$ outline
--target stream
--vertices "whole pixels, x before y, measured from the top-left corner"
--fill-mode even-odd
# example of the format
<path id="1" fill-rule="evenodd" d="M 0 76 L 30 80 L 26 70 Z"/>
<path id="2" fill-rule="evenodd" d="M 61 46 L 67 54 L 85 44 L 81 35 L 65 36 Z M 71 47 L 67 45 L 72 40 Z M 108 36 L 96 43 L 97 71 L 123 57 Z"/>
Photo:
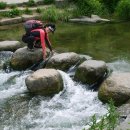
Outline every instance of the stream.
<path id="1" fill-rule="evenodd" d="M 33 71 L 13 71 L 7 74 L 2 68 L 3 64 L 11 58 L 12 52 L 6 52 L 2 51 L 4 52 L 0 52 L 0 130 L 81 130 L 86 127 L 90 121 L 91 118 L 95 113 L 98 118 L 107 113 L 106 105 L 99 101 L 98 97 L 98 93 L 95 91 L 89 90 L 87 85 L 84 85 L 74 81 L 73 80 L 68 73 L 58 70 L 62 76 L 64 83 L 64 90 L 52 97 L 35 96 L 30 94 L 27 89 L 25 83 L 25 78 Z M 102 25 L 91 25 L 63 24 L 58 24 L 57 33 L 51 36 L 51 40 L 56 50 L 60 52 L 73 51 L 79 54 L 89 55 L 98 60 L 103 60 L 107 63 L 108 67 L 114 71 L 130 72 L 130 37 L 129 22 L 127 23 L 110 24 Z M 0 27 L 0 39 L 1 41 L 5 39 L 10 40 L 19 40 L 20 42 L 20 37 L 23 33 L 23 29 L 21 25 L 15 25 L 11 26 Z"/>

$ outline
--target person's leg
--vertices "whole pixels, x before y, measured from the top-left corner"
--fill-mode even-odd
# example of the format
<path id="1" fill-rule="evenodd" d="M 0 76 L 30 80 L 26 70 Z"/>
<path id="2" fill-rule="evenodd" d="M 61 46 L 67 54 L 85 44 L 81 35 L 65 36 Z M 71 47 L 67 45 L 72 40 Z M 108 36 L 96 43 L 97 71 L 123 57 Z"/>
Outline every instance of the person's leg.
<path id="1" fill-rule="evenodd" d="M 41 45 L 41 44 L 40 40 L 37 40 L 34 45 L 35 48 L 42 48 Z"/>
<path id="2" fill-rule="evenodd" d="M 22 37 L 22 41 L 28 45 L 26 46 L 30 49 L 33 49 L 34 44 L 35 40 L 35 37 L 33 36 L 27 35 L 23 35 Z"/>
<path id="3" fill-rule="evenodd" d="M 27 39 L 27 46 L 29 49 L 33 49 L 34 47 L 35 37 L 33 36 L 29 36 Z"/>

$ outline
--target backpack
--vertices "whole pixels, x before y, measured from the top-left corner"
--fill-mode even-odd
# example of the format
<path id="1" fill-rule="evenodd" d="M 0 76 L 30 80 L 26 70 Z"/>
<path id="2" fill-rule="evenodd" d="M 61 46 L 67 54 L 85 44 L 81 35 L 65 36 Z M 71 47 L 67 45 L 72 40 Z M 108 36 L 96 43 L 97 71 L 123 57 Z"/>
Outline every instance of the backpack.
<path id="1" fill-rule="evenodd" d="M 36 29 L 43 28 L 43 23 L 41 21 L 37 20 L 29 20 L 25 22 L 24 25 L 24 26 L 26 33 L 30 33 L 33 29 Z"/>

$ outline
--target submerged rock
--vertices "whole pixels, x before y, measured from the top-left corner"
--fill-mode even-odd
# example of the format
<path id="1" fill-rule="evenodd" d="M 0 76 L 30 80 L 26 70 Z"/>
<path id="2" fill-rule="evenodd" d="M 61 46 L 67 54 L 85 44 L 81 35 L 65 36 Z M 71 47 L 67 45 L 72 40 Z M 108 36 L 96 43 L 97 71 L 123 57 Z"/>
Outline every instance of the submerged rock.
<path id="1" fill-rule="evenodd" d="M 14 51 L 21 47 L 23 45 L 18 41 L 3 41 L 1 42 L 0 43 L 0 51 Z"/>
<path id="2" fill-rule="evenodd" d="M 102 84 L 99 89 L 98 96 L 101 101 L 105 102 L 109 102 L 110 99 L 114 99 L 113 100 L 116 106 L 118 106 L 124 103 L 130 99 L 130 73 L 124 73 L 126 72 L 122 73 L 124 72 L 120 73 L 122 72 L 118 73 L 112 73 L 110 77 L 105 80 Z"/>
<path id="3" fill-rule="evenodd" d="M 55 94 L 59 92 L 63 89 L 63 82 L 62 78 L 60 74 L 57 70 L 53 69 L 40 69 L 38 70 L 26 78 L 25 81 L 26 85 L 28 89 L 31 93 L 37 94 L 45 96 L 47 96 Z"/>
<path id="4" fill-rule="evenodd" d="M 91 85 L 97 82 L 102 79 L 107 71 L 107 67 L 105 62 L 104 61 L 88 60 L 89 61 L 85 61 L 80 65 L 79 66 L 76 71 L 74 78 L 75 80 L 80 81 L 83 83 L 87 83 L 87 84 Z"/>
<path id="5" fill-rule="evenodd" d="M 73 52 L 66 52 L 68 53 L 63 53 L 55 55 L 49 60 L 47 64 L 47 68 L 52 68 L 59 69 L 64 71 L 68 70 L 71 66 L 75 65 L 80 59 L 80 56 L 77 54 Z"/>
<path id="6" fill-rule="evenodd" d="M 26 69 L 35 63 L 37 63 L 41 58 L 42 60 L 43 55 L 42 57 L 43 53 L 42 55 L 42 51 L 41 47 L 40 49 L 38 48 L 33 51 L 29 51 L 28 52 L 27 47 L 22 47 L 24 48 L 21 48 L 15 51 L 16 52 L 12 55 L 11 62 L 11 67 L 15 70 L 22 70 Z"/>

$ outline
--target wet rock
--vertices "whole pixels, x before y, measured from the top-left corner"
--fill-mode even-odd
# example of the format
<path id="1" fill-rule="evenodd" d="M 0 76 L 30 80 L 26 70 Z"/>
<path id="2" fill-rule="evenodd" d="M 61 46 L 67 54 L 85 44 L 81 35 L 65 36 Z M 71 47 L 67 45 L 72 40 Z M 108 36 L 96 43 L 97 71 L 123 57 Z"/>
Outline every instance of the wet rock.
<path id="1" fill-rule="evenodd" d="M 57 93 L 63 89 L 63 82 L 62 78 L 60 74 L 57 70 L 53 69 L 40 69 L 38 70 L 26 78 L 25 81 L 27 87 L 30 92 L 36 94 L 46 96 L 52 95 Z"/>
<path id="2" fill-rule="evenodd" d="M 125 120 L 124 122 L 123 122 L 114 129 L 115 130 L 129 130 L 130 126 L 130 113 Z"/>
<path id="3" fill-rule="evenodd" d="M 12 56 L 11 61 L 11 67 L 16 70 L 23 70 L 29 67 L 35 63 L 37 63 L 41 58 L 42 60 L 43 55 L 42 57 L 43 53 L 42 55 L 42 49 L 40 48 L 38 48 L 33 51 L 29 51 L 28 52 L 27 47 L 22 47 L 24 48 L 21 48 L 17 50 L 16 50 Z"/>
<path id="4" fill-rule="evenodd" d="M 0 43 L 0 51 L 14 51 L 21 47 L 23 45 L 18 41 L 3 41 L 1 42 Z"/>
<path id="5" fill-rule="evenodd" d="M 63 53 L 55 55 L 49 60 L 47 64 L 47 68 L 53 68 L 62 70 L 66 71 L 67 70 L 72 66 L 76 64 L 80 59 L 79 55 L 73 52 L 66 52 L 68 53 Z"/>
<path id="6" fill-rule="evenodd" d="M 87 84 L 91 85 L 99 81 L 104 76 L 107 71 L 107 67 L 105 62 L 104 61 L 88 60 L 89 61 L 85 61 L 80 65 L 79 66 L 76 71 L 74 78 L 75 80 L 80 81 L 83 83 L 87 83 Z"/>
<path id="7" fill-rule="evenodd" d="M 129 122 L 130 120 L 130 99 L 128 102 L 117 108 L 117 110 L 119 114 L 119 123 L 118 126 L 113 130 L 126 130 L 130 128 Z"/>
<path id="8" fill-rule="evenodd" d="M 102 84 L 99 89 L 98 96 L 100 100 L 104 102 L 108 102 L 111 99 L 113 99 L 114 102 L 116 106 L 117 106 L 121 105 L 130 99 L 130 73 L 124 73 L 126 72 L 122 73 L 124 72 L 120 73 L 122 72 L 119 73 L 115 72 L 111 74 L 111 76 L 106 79 Z"/>

